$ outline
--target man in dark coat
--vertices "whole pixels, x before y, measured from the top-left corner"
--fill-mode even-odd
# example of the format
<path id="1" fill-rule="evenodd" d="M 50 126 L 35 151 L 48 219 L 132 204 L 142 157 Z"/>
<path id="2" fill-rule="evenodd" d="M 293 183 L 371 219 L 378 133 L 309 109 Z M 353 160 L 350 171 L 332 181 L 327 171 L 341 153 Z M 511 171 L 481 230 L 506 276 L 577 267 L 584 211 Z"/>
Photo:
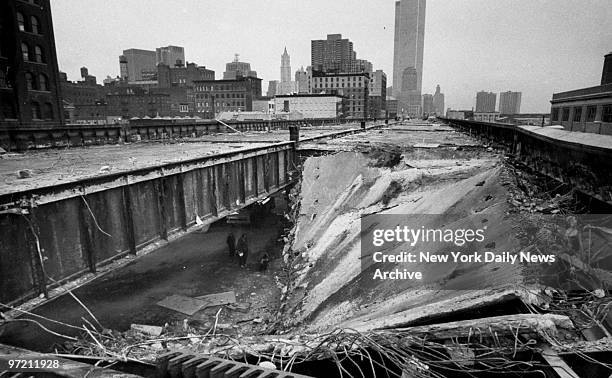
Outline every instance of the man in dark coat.
<path id="1" fill-rule="evenodd" d="M 233 259 L 236 252 L 236 242 L 235 237 L 233 231 L 230 231 L 229 235 L 228 235 L 226 240 L 228 247 L 230 259 L 234 260 Z"/>
<path id="2" fill-rule="evenodd" d="M 246 234 L 242 234 L 242 235 L 239 239 L 236 247 L 236 251 L 239 257 L 239 261 L 240 265 L 243 269 L 246 265 L 248 254 L 248 245 L 247 238 Z"/>
<path id="3" fill-rule="evenodd" d="M 268 265 L 270 260 L 269 257 L 268 252 L 264 253 L 260 260 L 260 271 L 264 273 L 267 271 Z"/>

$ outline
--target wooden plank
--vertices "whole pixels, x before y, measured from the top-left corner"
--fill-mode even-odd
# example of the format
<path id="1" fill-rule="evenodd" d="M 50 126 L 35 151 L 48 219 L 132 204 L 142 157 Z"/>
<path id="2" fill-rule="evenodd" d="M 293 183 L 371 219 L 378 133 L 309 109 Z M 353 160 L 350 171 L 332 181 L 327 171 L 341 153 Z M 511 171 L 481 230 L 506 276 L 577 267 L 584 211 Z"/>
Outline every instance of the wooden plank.
<path id="1" fill-rule="evenodd" d="M 228 304 L 237 302 L 236 301 L 235 291 L 229 291 L 227 292 L 223 292 L 211 294 L 200 296 L 195 297 L 196 299 L 201 300 L 206 303 L 204 307 L 207 307 Z"/>
<path id="2" fill-rule="evenodd" d="M 569 318 L 563 315 L 547 314 L 542 315 L 536 314 L 518 314 L 514 315 L 509 315 L 444 323 L 422 326 L 395 329 L 398 331 L 406 332 L 413 336 L 433 338 L 434 339 L 446 339 L 460 337 L 467 337 L 468 335 L 483 336 L 495 334 L 502 335 L 515 335 L 517 328 L 521 329 L 520 333 L 532 332 L 536 333 L 544 331 L 554 335 L 558 328 L 567 329 L 573 329 L 573 324 Z"/>
<path id="3" fill-rule="evenodd" d="M 179 312 L 183 313 L 190 316 L 203 309 L 207 302 L 197 299 L 176 294 L 165 298 L 161 301 L 157 302 L 157 305 Z"/>
<path id="4" fill-rule="evenodd" d="M 545 360 L 551 367 L 558 376 L 560 378 L 580 378 L 578 374 L 572 370 L 570 366 L 548 345 L 544 345 L 542 348 L 542 356 Z"/>

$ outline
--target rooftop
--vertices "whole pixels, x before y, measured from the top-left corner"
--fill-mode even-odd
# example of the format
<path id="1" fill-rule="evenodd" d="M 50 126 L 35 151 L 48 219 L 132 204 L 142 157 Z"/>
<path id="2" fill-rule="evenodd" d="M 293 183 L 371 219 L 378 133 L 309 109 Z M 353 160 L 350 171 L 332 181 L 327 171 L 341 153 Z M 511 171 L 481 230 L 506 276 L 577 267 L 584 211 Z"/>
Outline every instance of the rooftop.
<path id="1" fill-rule="evenodd" d="M 570 100 L 589 99 L 605 97 L 612 97 L 612 84 L 604 84 L 606 85 L 601 85 L 569 91 L 564 92 L 554 93 L 552 97 L 551 103 L 553 103 Z"/>

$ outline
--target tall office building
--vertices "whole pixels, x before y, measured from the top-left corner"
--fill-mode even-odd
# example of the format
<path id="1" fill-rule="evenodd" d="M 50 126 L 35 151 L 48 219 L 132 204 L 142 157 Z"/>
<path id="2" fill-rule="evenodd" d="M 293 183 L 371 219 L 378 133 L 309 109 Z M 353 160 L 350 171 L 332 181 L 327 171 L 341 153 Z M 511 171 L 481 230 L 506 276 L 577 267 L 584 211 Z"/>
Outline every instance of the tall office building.
<path id="1" fill-rule="evenodd" d="M 270 80 L 268 84 L 267 94 L 267 97 L 273 97 L 277 94 L 278 90 L 278 86 L 279 84 L 278 80 Z"/>
<path id="2" fill-rule="evenodd" d="M 283 53 L 281 56 L 281 83 L 283 82 L 287 82 L 291 81 L 291 70 L 290 57 L 287 51 L 286 46 Z"/>
<path id="3" fill-rule="evenodd" d="M 476 94 L 476 105 L 475 112 L 482 113 L 488 113 L 495 112 L 496 104 L 496 99 L 497 97 L 496 93 L 481 91 Z"/>
<path id="4" fill-rule="evenodd" d="M 290 58 L 285 46 L 284 52 L 281 56 L 281 68 L 280 66 L 281 74 L 281 80 L 279 85 L 278 94 L 282 95 L 289 94 L 297 92 L 296 82 L 291 80 L 291 69 Z"/>
<path id="5" fill-rule="evenodd" d="M 301 94 L 305 94 L 310 93 L 310 83 L 312 78 L 312 74 L 310 69 L 305 70 L 303 66 L 295 72 L 295 80 L 297 87 L 297 92 Z"/>
<path id="6" fill-rule="evenodd" d="M 433 95 L 431 94 L 423 94 L 422 97 L 422 104 L 423 114 L 432 115 L 435 111 L 434 106 Z"/>
<path id="7" fill-rule="evenodd" d="M 519 114 L 520 112 L 521 99 L 522 93 L 518 92 L 506 91 L 508 92 L 501 92 L 499 99 L 499 112 L 502 114 Z"/>
<path id="8" fill-rule="evenodd" d="M 133 49 L 124 50 L 122 55 L 119 57 L 120 63 L 120 70 L 123 78 L 124 71 L 127 71 L 127 81 L 133 81 L 146 80 L 156 75 L 156 52 L 154 51 L 131 48 Z"/>
<path id="9" fill-rule="evenodd" d="M 65 120 L 61 97 L 60 76 L 58 68 L 50 4 L 49 0 L 30 1 L 4 0 L 0 2 L 0 127 L 7 126 L 17 127 L 42 125 L 61 126 Z"/>
<path id="10" fill-rule="evenodd" d="M 401 0 L 396 2 L 395 9 L 394 65 L 393 70 L 393 96 L 398 99 L 398 112 L 403 108 L 410 111 L 420 108 L 421 100 L 423 60 L 425 18 L 426 0 Z M 404 77 L 412 81 L 413 68 L 416 72 L 416 84 L 411 83 L 407 86 L 404 82 Z M 410 93 L 403 92 L 407 87 Z M 407 103 L 404 101 L 412 101 Z"/>
<path id="11" fill-rule="evenodd" d="M 433 96 L 433 100 L 434 112 L 438 115 L 444 115 L 445 113 L 445 100 L 444 95 L 440 90 L 440 85 L 436 85 L 436 90 Z"/>
<path id="12" fill-rule="evenodd" d="M 235 54 L 234 61 L 226 64 L 226 70 L 223 75 L 223 80 L 234 80 L 241 77 L 248 77 L 257 78 L 257 72 L 252 70 L 251 69 L 250 63 L 244 62 L 239 61 L 239 55 Z"/>
<path id="13" fill-rule="evenodd" d="M 402 116 L 420 116 L 422 112 L 421 104 L 422 100 L 421 95 L 421 91 L 418 87 L 418 73 L 416 67 L 406 67 L 402 75 L 402 87 L 398 95 L 398 114 Z"/>
<path id="14" fill-rule="evenodd" d="M 185 55 L 183 47 L 175 46 L 168 46 L 164 47 L 160 47 L 156 49 L 156 64 L 163 64 L 172 67 L 178 66 L 181 67 L 185 65 Z"/>
<path id="15" fill-rule="evenodd" d="M 311 64 L 314 71 L 329 73 L 350 73 L 353 62 L 356 58 L 356 54 L 353 50 L 353 43 L 347 39 L 343 39 L 341 34 L 328 34 L 326 40 L 311 40 Z"/>

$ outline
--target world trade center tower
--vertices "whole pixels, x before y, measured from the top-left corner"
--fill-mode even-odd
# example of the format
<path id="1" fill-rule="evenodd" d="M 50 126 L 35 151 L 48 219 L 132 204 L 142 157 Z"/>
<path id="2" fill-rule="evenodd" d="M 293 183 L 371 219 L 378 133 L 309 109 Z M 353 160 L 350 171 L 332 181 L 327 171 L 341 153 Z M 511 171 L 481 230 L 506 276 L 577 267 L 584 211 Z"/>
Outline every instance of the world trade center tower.
<path id="1" fill-rule="evenodd" d="M 398 112 L 407 115 L 421 115 L 421 97 L 423 60 L 425 16 L 426 0 L 401 0 L 396 2 L 395 7 L 394 63 L 393 70 L 393 95 L 398 101 Z"/>

